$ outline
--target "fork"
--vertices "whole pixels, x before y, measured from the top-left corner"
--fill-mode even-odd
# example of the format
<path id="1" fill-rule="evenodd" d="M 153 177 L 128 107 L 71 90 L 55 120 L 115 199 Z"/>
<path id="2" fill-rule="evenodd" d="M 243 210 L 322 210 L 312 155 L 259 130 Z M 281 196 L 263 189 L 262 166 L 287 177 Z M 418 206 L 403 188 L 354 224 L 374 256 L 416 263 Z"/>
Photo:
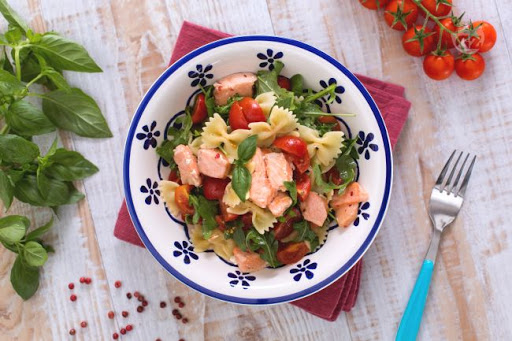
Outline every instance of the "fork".
<path id="1" fill-rule="evenodd" d="M 469 166 L 463 176 L 464 168 L 471 154 L 467 154 L 460 168 L 458 168 L 459 163 L 464 153 L 460 152 L 452 168 L 451 164 L 457 151 L 454 150 L 442 170 L 432 191 L 429 204 L 429 215 L 433 225 L 433 232 L 429 248 L 425 257 L 424 261 L 400 323 L 396 337 L 396 341 L 410 341 L 416 339 L 423 313 L 433 272 L 440 239 L 445 228 L 455 220 L 463 204 L 466 190 L 476 158 L 476 156 L 473 157 Z M 459 180 L 463 179 L 459 187 Z M 449 171 L 449 177 L 445 178 Z"/>

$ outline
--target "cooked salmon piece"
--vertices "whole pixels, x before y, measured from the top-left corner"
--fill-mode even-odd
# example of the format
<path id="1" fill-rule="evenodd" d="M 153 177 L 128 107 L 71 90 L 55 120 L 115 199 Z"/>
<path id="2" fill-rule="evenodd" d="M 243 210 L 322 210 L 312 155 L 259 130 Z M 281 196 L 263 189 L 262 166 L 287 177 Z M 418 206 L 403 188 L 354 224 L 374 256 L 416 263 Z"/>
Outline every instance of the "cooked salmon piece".
<path id="1" fill-rule="evenodd" d="M 276 194 L 276 190 L 272 187 L 268 178 L 267 179 L 264 157 L 261 149 L 257 147 L 255 154 L 250 162 L 253 164 L 252 178 L 251 185 L 249 192 L 249 199 L 254 203 L 260 207 L 265 208 L 269 205 Z"/>
<path id="2" fill-rule="evenodd" d="M 198 165 L 200 173 L 207 176 L 214 178 L 223 179 L 227 177 L 231 169 L 231 165 L 228 159 L 225 154 L 218 149 L 199 149 L 198 154 Z"/>
<path id="3" fill-rule="evenodd" d="M 347 227 L 351 225 L 357 217 L 358 211 L 358 203 L 354 203 L 352 204 L 345 204 L 335 209 L 336 217 L 339 226 L 343 227 Z"/>
<path id="4" fill-rule="evenodd" d="M 254 73 L 246 72 L 242 72 L 240 73 L 235 73 L 227 76 L 214 83 L 214 93 L 215 103 L 218 105 L 223 105 L 227 104 L 229 98 L 237 94 L 244 97 L 252 97 L 253 93 L 253 86 L 257 79 L 257 77 Z"/>
<path id="5" fill-rule="evenodd" d="M 340 207 L 347 204 L 355 204 L 367 201 L 369 197 L 368 193 L 365 190 L 359 183 L 355 182 L 349 184 L 345 190 L 341 193 L 334 195 L 330 203 L 331 207 L 336 208 Z"/>
<path id="6" fill-rule="evenodd" d="M 327 217 L 328 212 L 327 205 L 327 199 L 312 191 L 308 196 L 305 201 L 301 203 L 301 208 L 304 219 L 316 225 L 321 226 L 323 225 Z"/>
<path id="7" fill-rule="evenodd" d="M 286 159 L 283 153 L 269 153 L 264 155 L 263 159 L 264 158 L 267 175 L 271 185 L 275 190 L 285 191 L 286 189 L 283 183 L 286 181 L 292 181 L 293 171 L 289 163 Z"/>
<path id="8" fill-rule="evenodd" d="M 190 147 L 186 145 L 178 145 L 174 150 L 174 160 L 178 166 L 181 178 L 182 184 L 189 184 L 197 187 L 201 185 L 201 178 L 196 157 L 193 153 Z"/>
<path id="9" fill-rule="evenodd" d="M 292 200 L 288 195 L 282 192 L 278 192 L 271 202 L 268 206 L 268 208 L 275 217 L 279 217 L 283 215 L 286 210 L 290 207 L 293 201 Z"/>
<path id="10" fill-rule="evenodd" d="M 245 273 L 250 272 L 255 272 L 265 268 L 267 263 L 262 259 L 260 257 L 258 253 L 252 252 L 243 252 L 240 248 L 236 247 L 233 250 L 233 254 L 235 258 L 237 264 L 240 270 Z"/>

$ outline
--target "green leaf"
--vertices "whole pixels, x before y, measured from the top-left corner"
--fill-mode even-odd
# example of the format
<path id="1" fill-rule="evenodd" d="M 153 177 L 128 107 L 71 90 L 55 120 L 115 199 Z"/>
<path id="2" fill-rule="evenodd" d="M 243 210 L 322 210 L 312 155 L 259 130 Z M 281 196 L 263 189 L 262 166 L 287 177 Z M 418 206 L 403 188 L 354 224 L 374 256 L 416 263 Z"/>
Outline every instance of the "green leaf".
<path id="1" fill-rule="evenodd" d="M 79 89 L 73 87 L 69 93 L 63 90 L 58 90 L 47 93 L 43 96 L 43 109 L 44 113 L 57 127 L 74 132 L 80 136 L 100 138 L 105 137 L 111 137 L 112 135 L 107 123 L 94 99 L 87 95 Z"/>
<path id="2" fill-rule="evenodd" d="M 301 74 L 297 74 L 293 76 L 292 76 L 290 80 L 291 85 L 291 89 L 293 93 L 297 96 L 301 96 L 303 93 L 303 86 L 304 80 L 303 82 L 303 77 Z"/>
<path id="3" fill-rule="evenodd" d="M 26 101 L 17 101 L 10 105 L 5 117 L 8 125 L 18 134 L 24 136 L 31 136 L 45 134 L 55 131 L 56 127 L 53 124 L 44 114 L 41 110 L 30 103 Z"/>
<path id="4" fill-rule="evenodd" d="M 47 232 L 49 231 L 52 226 L 54 221 L 53 216 L 46 224 L 28 233 L 24 240 L 29 241 L 36 240 L 38 239 Z"/>
<path id="5" fill-rule="evenodd" d="M 40 193 L 44 195 L 46 193 L 48 193 L 50 185 L 50 179 L 41 171 L 41 167 L 40 166 L 37 170 L 36 175 L 37 186 Z"/>
<path id="6" fill-rule="evenodd" d="M 173 164 L 174 162 L 173 158 L 174 154 L 174 144 L 172 141 L 168 140 L 164 140 L 161 145 L 156 148 L 156 153 L 166 161 L 170 164 Z"/>
<path id="7" fill-rule="evenodd" d="M 15 261 L 11 270 L 10 280 L 13 287 L 19 296 L 26 300 L 33 296 L 37 290 L 39 285 L 39 269 L 25 264 L 22 260 L 22 256 L 18 255 Z"/>
<path id="8" fill-rule="evenodd" d="M 206 199 L 203 195 L 197 194 L 191 194 L 189 197 L 189 202 L 194 208 L 196 213 L 203 219 L 202 221 L 203 237 L 206 239 L 210 238 L 212 232 L 218 225 L 215 219 L 218 211 L 217 201 L 211 201 Z"/>
<path id="9" fill-rule="evenodd" d="M 12 215 L 0 218 L 0 240 L 7 243 L 13 244 L 20 241 L 24 236 L 26 231 L 30 224 L 30 222 L 27 217 L 16 215 Z"/>
<path id="10" fill-rule="evenodd" d="M 63 148 L 59 148 L 48 158 L 49 166 L 45 168 L 45 173 L 55 179 L 65 181 L 71 181 L 80 180 L 95 174 L 99 169 L 92 163 L 85 158 L 79 153 L 75 151 L 70 151 Z"/>
<path id="11" fill-rule="evenodd" d="M 0 56 L 0 69 L 4 70 L 12 74 L 14 74 L 14 69 L 9 59 L 6 51 L 4 47 L 3 49 L 2 56 Z"/>
<path id="12" fill-rule="evenodd" d="M 23 252 L 23 258 L 29 266 L 40 267 L 44 265 L 48 258 L 47 252 L 42 245 L 35 241 L 29 241 L 24 245 Z"/>
<path id="13" fill-rule="evenodd" d="M 41 194 L 38 189 L 36 176 L 32 175 L 25 175 L 23 179 L 18 182 L 15 188 L 14 193 L 15 197 L 21 201 L 36 206 L 58 206 L 68 204 L 71 196 L 70 190 L 67 184 L 59 180 L 52 179 L 48 179 L 48 192 Z"/>
<path id="14" fill-rule="evenodd" d="M 232 235 L 232 237 L 235 243 L 241 250 L 245 252 L 247 248 L 246 243 L 246 238 L 245 233 L 243 229 L 243 226 L 236 226 Z"/>
<path id="15" fill-rule="evenodd" d="M 164 140 L 160 146 L 156 150 L 157 154 L 169 163 L 171 168 L 176 168 L 177 166 L 173 158 L 174 154 L 174 150 L 178 145 L 183 144 L 188 144 L 191 134 L 191 129 L 193 124 L 190 113 L 187 112 L 186 114 L 178 118 L 176 123 L 181 123 L 181 128 L 176 128 L 173 126 L 169 127 L 167 134 L 167 140 Z"/>
<path id="16" fill-rule="evenodd" d="M 10 26 L 9 27 L 7 31 L 4 36 L 8 43 L 12 44 L 13 45 L 18 45 L 22 39 L 23 35 L 23 34 L 22 30 L 18 27 Z"/>
<path id="17" fill-rule="evenodd" d="M 309 223 L 305 220 L 301 220 L 303 221 L 293 224 L 293 227 L 296 232 L 297 230 L 297 235 L 294 241 L 297 242 L 305 241 L 309 242 L 310 246 L 310 250 L 313 251 L 317 248 L 319 244 L 318 235 L 311 229 Z"/>
<path id="18" fill-rule="evenodd" d="M 238 161 L 239 161 L 244 164 L 248 162 L 254 155 L 256 151 L 257 145 L 257 135 L 251 135 L 242 141 L 239 145 L 237 151 L 238 157 Z"/>
<path id="19" fill-rule="evenodd" d="M 235 164 L 232 174 L 232 187 L 235 192 L 240 199 L 245 203 L 247 192 L 249 191 L 252 179 L 252 177 L 248 169 L 244 166 L 239 164 Z"/>
<path id="20" fill-rule="evenodd" d="M 278 84 L 278 77 L 280 72 L 284 66 L 283 62 L 277 61 L 274 64 L 274 69 L 271 71 L 260 71 L 257 73 L 256 90 L 256 95 L 260 95 L 260 94 L 272 91 L 279 97 L 282 93 L 286 91 L 285 89 L 281 88 Z"/>
<path id="21" fill-rule="evenodd" d="M 348 184 L 344 183 L 340 185 L 335 185 L 334 183 L 330 182 L 325 182 L 322 177 L 322 173 L 319 165 L 316 163 L 313 167 L 313 172 L 315 185 L 316 185 L 318 190 L 322 193 L 326 193 L 332 190 L 337 189 L 343 190 Z"/>
<path id="22" fill-rule="evenodd" d="M 16 245 L 16 244 L 7 243 L 3 241 L 0 240 L 0 242 L 4 247 L 12 252 L 17 254 L 18 253 L 18 249 Z"/>
<path id="23" fill-rule="evenodd" d="M 291 206 L 289 207 L 292 207 L 296 205 L 297 201 L 297 192 L 296 183 L 292 181 L 285 181 L 283 184 L 290 194 L 290 198 L 291 197 L 293 202 Z"/>
<path id="24" fill-rule="evenodd" d="M 9 134 L 0 136 L 0 159 L 6 162 L 23 164 L 28 163 L 32 161 L 39 156 L 39 149 L 37 145 L 21 137 L 16 135 Z"/>
<path id="25" fill-rule="evenodd" d="M 215 99 L 213 95 L 214 86 L 210 86 L 206 88 L 203 92 L 205 96 L 205 103 L 207 108 L 208 116 L 212 117 L 215 112 Z"/>
<path id="26" fill-rule="evenodd" d="M 13 199 L 13 195 L 14 187 L 9 177 L 4 171 L 0 169 L 0 198 L 3 202 L 4 207 L 6 211 L 9 209 Z"/>
<path id="27" fill-rule="evenodd" d="M 22 83 L 13 75 L 7 71 L 3 70 L 0 70 L 0 103 L 12 103 L 12 102 L 22 98 L 25 90 L 26 89 L 23 83 Z"/>
<path id="28" fill-rule="evenodd" d="M 76 189 L 72 183 L 68 183 L 68 187 L 70 192 L 69 198 L 67 202 L 64 204 L 74 204 L 85 198 L 85 194 L 84 194 Z"/>
<path id="29" fill-rule="evenodd" d="M 9 5 L 6 0 L 0 0 L 0 11 L 1 13 L 10 25 L 19 28 L 24 33 L 26 33 L 29 29 L 28 25 L 22 20 L 19 16 Z"/>
<path id="30" fill-rule="evenodd" d="M 272 232 L 267 232 L 263 235 L 259 234 L 253 227 L 246 235 L 246 243 L 248 247 L 251 251 L 255 251 L 259 249 L 263 250 L 263 253 L 260 254 L 260 257 L 268 263 L 272 267 L 276 267 L 280 264 L 276 256 L 278 248 L 278 242 L 275 238 Z"/>
<path id="31" fill-rule="evenodd" d="M 48 63 L 55 68 L 62 70 L 66 70 L 82 72 L 102 72 L 101 68 L 97 65 L 87 52 L 84 47 L 68 39 L 53 33 L 45 33 L 39 42 L 31 44 L 32 49 L 47 59 Z"/>
<path id="32" fill-rule="evenodd" d="M 49 78 L 58 89 L 61 89 L 67 92 L 71 92 L 71 88 L 61 73 L 50 67 L 45 67 L 42 72 L 42 74 Z"/>

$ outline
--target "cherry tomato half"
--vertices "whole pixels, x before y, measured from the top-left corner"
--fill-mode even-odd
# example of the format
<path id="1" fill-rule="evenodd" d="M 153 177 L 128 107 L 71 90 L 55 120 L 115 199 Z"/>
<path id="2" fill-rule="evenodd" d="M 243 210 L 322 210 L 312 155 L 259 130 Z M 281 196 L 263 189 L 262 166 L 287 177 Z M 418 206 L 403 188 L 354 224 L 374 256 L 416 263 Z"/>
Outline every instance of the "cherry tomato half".
<path id="1" fill-rule="evenodd" d="M 205 198 L 209 200 L 222 200 L 226 186 L 229 184 L 230 180 L 229 178 L 224 179 L 220 179 L 208 177 L 204 176 L 203 181 L 203 189 Z"/>
<path id="2" fill-rule="evenodd" d="M 377 10 L 377 8 L 382 8 L 387 4 L 389 0 L 359 0 L 360 3 L 365 7 L 372 10 Z"/>
<path id="3" fill-rule="evenodd" d="M 325 179 L 323 180 L 331 182 L 334 184 L 339 186 L 340 185 L 344 182 L 343 181 L 340 176 L 340 174 L 336 166 L 333 166 L 329 171 L 325 173 Z"/>
<path id="4" fill-rule="evenodd" d="M 446 16 L 449 14 L 452 9 L 452 0 L 422 0 L 421 3 L 430 13 L 437 17 L 441 17 Z M 450 4 L 446 4 L 447 1 Z"/>
<path id="5" fill-rule="evenodd" d="M 416 22 L 418 15 L 418 9 L 417 5 L 410 0 L 391 0 L 387 5 L 385 9 L 384 17 L 387 24 L 392 28 L 396 30 L 405 30 Z M 405 22 L 406 26 L 402 23 Z"/>
<path id="6" fill-rule="evenodd" d="M 432 54 L 425 57 L 423 64 L 423 68 L 426 75 L 432 79 L 437 80 L 443 80 L 448 78 L 453 72 L 455 68 L 455 61 L 453 55 L 447 50 L 441 56 Z"/>
<path id="7" fill-rule="evenodd" d="M 282 88 L 287 89 L 285 90 L 291 91 L 291 83 L 290 79 L 284 76 L 278 76 L 278 85 Z"/>
<path id="8" fill-rule="evenodd" d="M 409 55 L 418 57 L 424 55 L 426 55 L 433 51 L 435 47 L 435 37 L 432 33 L 434 32 L 428 28 L 423 29 L 421 25 L 417 25 L 414 27 L 412 27 L 407 30 L 402 37 L 402 44 L 404 49 Z M 416 32 L 418 32 L 418 35 L 422 37 L 423 45 L 423 49 L 419 40 L 415 40 L 411 41 L 417 35 Z"/>
<path id="9" fill-rule="evenodd" d="M 483 57 L 479 53 L 475 53 L 470 56 L 470 58 L 460 58 L 455 61 L 455 70 L 458 76 L 465 80 L 473 80 L 481 76 L 485 69 L 485 61 Z"/>
<path id="10" fill-rule="evenodd" d="M 262 110 L 257 101 L 250 97 L 245 97 L 239 101 L 235 101 L 232 106 L 229 113 L 229 122 L 232 130 L 241 129 L 249 129 L 248 124 L 254 122 L 265 122 L 266 118 Z"/>
<path id="11" fill-rule="evenodd" d="M 221 200 L 219 203 L 221 214 L 224 221 L 227 222 L 235 220 L 239 217 L 238 215 L 231 213 L 230 214 L 227 210 L 228 206 Z"/>
<path id="12" fill-rule="evenodd" d="M 292 264 L 297 262 L 301 260 L 309 251 L 308 245 L 304 242 L 293 242 L 289 243 L 280 245 L 276 255 L 278 260 L 283 264 Z"/>
<path id="13" fill-rule="evenodd" d="M 296 185 L 298 198 L 302 201 L 306 200 L 311 190 L 311 179 L 308 173 L 303 173 L 298 176 L 298 177 L 296 181 Z"/>
<path id="14" fill-rule="evenodd" d="M 309 152 L 307 150 L 307 145 L 305 141 L 299 137 L 291 136 L 282 136 L 275 139 L 273 144 L 276 147 L 287 153 L 291 154 L 298 157 L 302 157 Z"/>
<path id="15" fill-rule="evenodd" d="M 294 230 L 293 228 L 293 224 L 298 222 L 302 220 L 301 212 L 298 208 L 294 207 L 290 211 L 286 216 L 286 220 L 283 222 L 277 222 L 273 227 L 274 235 L 277 240 L 281 240 L 285 238 L 291 234 Z"/>
<path id="16" fill-rule="evenodd" d="M 168 177 L 168 181 L 172 181 L 174 182 L 181 183 L 181 180 L 179 176 L 178 177 L 178 173 L 174 168 L 170 173 Z"/>
<path id="17" fill-rule="evenodd" d="M 194 186 L 190 185 L 181 185 L 176 188 L 175 193 L 175 201 L 177 206 L 181 213 L 186 215 L 186 214 L 190 215 L 194 214 L 194 208 L 189 202 L 189 198 L 190 192 Z"/>
<path id="18" fill-rule="evenodd" d="M 191 117 L 193 124 L 197 124 L 200 123 L 205 120 L 208 115 L 208 113 L 205 100 L 205 96 L 203 93 L 199 93 L 196 97 L 192 112 L 192 116 Z"/>

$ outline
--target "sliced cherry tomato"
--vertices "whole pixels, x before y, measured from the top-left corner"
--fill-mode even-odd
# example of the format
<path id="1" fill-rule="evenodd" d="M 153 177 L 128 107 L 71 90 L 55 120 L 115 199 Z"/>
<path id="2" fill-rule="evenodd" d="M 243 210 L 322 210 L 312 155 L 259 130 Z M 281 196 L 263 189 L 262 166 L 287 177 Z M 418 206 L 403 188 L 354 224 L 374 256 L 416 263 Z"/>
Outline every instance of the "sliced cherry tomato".
<path id="1" fill-rule="evenodd" d="M 382 8 L 387 4 L 389 0 L 359 0 L 360 3 L 365 7 L 372 10 L 377 10 L 377 8 Z"/>
<path id="2" fill-rule="evenodd" d="M 243 229 L 246 230 L 250 229 L 253 225 L 252 218 L 252 213 L 247 213 L 243 215 L 242 216 Z"/>
<path id="3" fill-rule="evenodd" d="M 208 113 L 205 100 L 205 96 L 203 93 L 199 93 L 196 97 L 192 112 L 192 116 L 191 117 L 193 124 L 197 124 L 203 122 L 206 118 L 208 115 Z"/>
<path id="4" fill-rule="evenodd" d="M 302 157 L 308 153 L 307 149 L 307 145 L 305 141 L 299 137 L 291 136 L 282 136 L 275 139 L 273 144 L 276 147 L 287 153 L 291 154 L 298 157 Z"/>
<path id="5" fill-rule="evenodd" d="M 299 261 L 310 251 L 308 245 L 304 242 L 290 242 L 292 243 L 281 244 L 279 248 L 276 255 L 278 260 L 283 264 L 291 264 L 295 263 Z"/>
<path id="6" fill-rule="evenodd" d="M 240 105 L 238 101 L 237 101 L 235 102 L 234 102 L 230 109 L 229 114 L 229 123 L 232 130 L 243 129 L 249 129 L 247 119 L 246 119 L 241 106 Z"/>
<path id="7" fill-rule="evenodd" d="M 190 192 L 194 186 L 190 185 L 181 185 L 176 188 L 175 193 L 175 202 L 182 214 L 186 214 L 190 215 L 194 214 L 194 208 L 189 202 L 189 198 Z"/>
<path id="8" fill-rule="evenodd" d="M 228 206 L 222 201 L 219 201 L 219 204 L 222 217 L 225 222 L 227 222 L 235 220 L 240 216 L 235 214 L 227 212 L 227 210 Z"/>
<path id="9" fill-rule="evenodd" d="M 423 68 L 426 75 L 432 79 L 437 80 L 443 80 L 448 78 L 453 72 L 455 68 L 455 61 L 453 56 L 448 50 L 441 53 L 443 55 L 433 54 L 426 56 L 423 62 Z"/>
<path id="10" fill-rule="evenodd" d="M 224 179 L 220 179 L 208 177 L 204 176 L 203 180 L 203 184 L 204 196 L 209 200 L 221 200 L 224 194 L 225 188 L 229 184 L 230 180 L 229 178 Z"/>
<path id="11" fill-rule="evenodd" d="M 222 216 L 221 215 L 217 215 L 216 214 L 215 219 L 217 223 L 217 228 L 222 231 L 224 231 L 226 229 L 226 225 L 224 220 Z"/>
<path id="12" fill-rule="evenodd" d="M 325 173 L 325 178 L 324 180 L 332 182 L 334 184 L 339 186 L 340 185 L 344 182 L 343 181 L 340 176 L 340 174 L 337 168 L 334 165 L 329 171 Z"/>
<path id="13" fill-rule="evenodd" d="M 321 116 L 317 118 L 318 122 L 319 122 L 323 124 L 336 124 L 332 127 L 332 131 L 340 131 L 341 129 L 340 123 L 334 116 L 326 115 L 325 116 Z"/>
<path id="14" fill-rule="evenodd" d="M 384 16 L 385 20 L 388 25 L 392 28 L 396 30 L 405 30 L 416 22 L 418 15 L 418 9 L 417 5 L 410 0 L 392 0 L 387 4 Z"/>
<path id="15" fill-rule="evenodd" d="M 422 0 L 421 3 L 430 13 L 437 17 L 441 17 L 446 16 L 449 14 L 452 9 L 452 0 Z M 448 2 L 449 4 L 446 3 Z"/>
<path id="16" fill-rule="evenodd" d="M 254 122 L 265 122 L 266 118 L 262 110 L 257 101 L 250 97 L 245 97 L 239 101 L 235 101 L 232 106 L 229 113 L 229 122 L 232 130 L 241 129 L 249 129 L 248 124 Z"/>
<path id="17" fill-rule="evenodd" d="M 473 80 L 481 76 L 485 69 L 485 60 L 478 52 L 467 57 L 463 56 L 455 61 L 455 70 L 458 76 L 465 80 Z"/>
<path id="18" fill-rule="evenodd" d="M 476 49 L 480 52 L 486 52 L 492 49 L 495 44 L 497 38 L 497 34 L 495 28 L 489 23 L 485 21 L 478 21 L 471 24 L 467 27 L 462 30 L 461 33 L 462 35 L 467 30 L 476 30 L 476 37 L 474 36 L 469 39 L 468 48 L 472 49 Z"/>
<path id="19" fill-rule="evenodd" d="M 294 207 L 287 215 L 285 221 L 276 223 L 273 228 L 275 238 L 278 240 L 281 240 L 289 236 L 293 231 L 293 224 L 302 220 L 301 213 L 298 208 Z"/>
<path id="20" fill-rule="evenodd" d="M 311 185 L 312 185 L 310 176 L 306 173 L 301 173 L 298 177 L 296 181 L 296 185 L 298 198 L 302 201 L 306 200 L 311 190 Z"/>
<path id="21" fill-rule="evenodd" d="M 302 174 L 308 170 L 310 166 L 310 158 L 308 153 L 306 153 L 304 157 L 299 157 L 294 155 L 290 155 L 290 157 L 297 171 Z"/>
<path id="22" fill-rule="evenodd" d="M 181 182 L 179 175 L 178 177 L 178 173 L 174 168 L 170 173 L 168 177 L 168 181 L 171 181 L 179 183 Z"/>
<path id="23" fill-rule="evenodd" d="M 278 85 L 282 88 L 287 89 L 285 90 L 291 91 L 291 83 L 290 79 L 284 76 L 278 76 Z"/>
<path id="24" fill-rule="evenodd" d="M 453 32 L 457 32 L 459 27 L 458 20 L 456 17 L 449 17 L 441 20 L 440 21 L 443 26 L 447 29 Z M 443 30 L 441 41 L 443 47 L 449 49 L 454 47 L 454 39 L 450 33 L 445 30 Z M 438 39 L 440 31 L 439 25 L 435 25 L 434 31 L 436 34 L 437 39 Z"/>
<path id="25" fill-rule="evenodd" d="M 405 51 L 410 55 L 420 57 L 418 56 L 426 55 L 433 51 L 435 47 L 435 40 L 434 33 L 428 28 L 424 28 L 420 25 L 416 25 L 415 27 L 412 27 L 407 30 L 402 37 L 402 44 Z M 421 45 L 420 40 L 422 43 Z"/>

